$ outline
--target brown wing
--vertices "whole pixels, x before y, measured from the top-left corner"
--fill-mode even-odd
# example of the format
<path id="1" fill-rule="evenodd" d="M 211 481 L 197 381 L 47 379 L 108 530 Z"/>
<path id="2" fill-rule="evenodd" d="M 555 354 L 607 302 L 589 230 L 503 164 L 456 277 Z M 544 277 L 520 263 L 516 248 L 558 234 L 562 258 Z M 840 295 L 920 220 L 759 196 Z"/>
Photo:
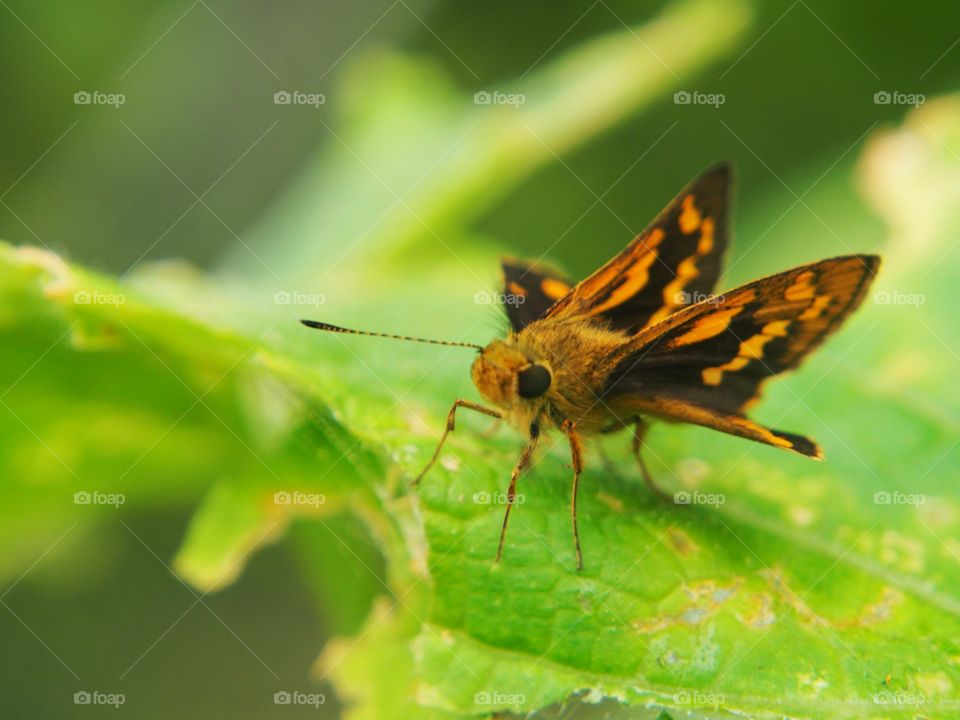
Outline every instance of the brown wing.
<path id="1" fill-rule="evenodd" d="M 669 418 L 691 422 L 794 450 L 806 455 L 818 456 L 820 450 L 808 439 L 762 428 L 743 417 L 748 405 L 758 397 L 762 381 L 795 367 L 859 305 L 880 264 L 879 256 L 855 255 L 826 260 L 756 281 L 678 312 L 627 343 L 603 394 L 610 403 Z"/>
<path id="2" fill-rule="evenodd" d="M 504 306 L 513 330 L 518 332 L 527 325 L 543 316 L 552 305 L 570 291 L 572 284 L 556 271 L 543 265 L 507 257 L 502 257 L 501 264 L 503 275 L 503 292 L 505 299 Z"/>
<path id="3" fill-rule="evenodd" d="M 711 294 L 721 271 L 722 258 L 728 243 L 728 212 L 731 178 L 730 166 L 721 164 L 705 172 L 681 192 L 655 220 L 620 253 L 547 310 L 546 316 L 588 315 L 603 318 L 614 328 L 636 333 L 663 319 L 680 308 L 697 302 Z"/>

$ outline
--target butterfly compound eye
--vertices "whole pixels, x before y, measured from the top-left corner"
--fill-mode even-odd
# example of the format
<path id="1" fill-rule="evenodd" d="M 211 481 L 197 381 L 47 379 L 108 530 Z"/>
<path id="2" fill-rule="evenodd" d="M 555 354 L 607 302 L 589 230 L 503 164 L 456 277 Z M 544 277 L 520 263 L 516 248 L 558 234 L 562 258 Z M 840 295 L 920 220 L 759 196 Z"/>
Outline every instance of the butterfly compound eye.
<path id="1" fill-rule="evenodd" d="M 529 399 L 536 398 L 546 393 L 551 384 L 551 376 L 549 371 L 544 366 L 533 364 L 518 373 L 518 390 L 520 397 Z"/>

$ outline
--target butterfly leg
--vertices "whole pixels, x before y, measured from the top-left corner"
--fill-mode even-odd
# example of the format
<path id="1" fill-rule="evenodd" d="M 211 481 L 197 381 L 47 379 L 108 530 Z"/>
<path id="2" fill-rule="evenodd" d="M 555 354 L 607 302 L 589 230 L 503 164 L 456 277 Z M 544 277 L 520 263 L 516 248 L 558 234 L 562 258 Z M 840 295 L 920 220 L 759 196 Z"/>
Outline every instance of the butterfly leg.
<path id="1" fill-rule="evenodd" d="M 495 562 L 499 562 L 501 557 L 510 513 L 515 499 L 517 481 L 522 472 L 529 464 L 538 441 L 540 432 L 538 424 L 535 422 L 530 425 L 530 435 L 527 443 L 511 474 L 511 478 L 507 494 L 507 505 L 503 520 Z"/>
<path id="2" fill-rule="evenodd" d="M 577 495 L 580 477 L 582 470 L 582 453 L 583 449 L 581 440 L 575 429 L 575 424 L 569 420 L 565 420 L 560 427 L 566 435 L 570 444 L 572 462 L 574 474 L 571 493 L 571 516 L 577 568 L 578 571 L 582 569 L 582 557 L 577 519 Z"/>
<path id="3" fill-rule="evenodd" d="M 632 441 L 632 450 L 639 464 L 644 480 L 648 487 L 663 498 L 671 499 L 668 493 L 659 488 L 655 482 L 643 458 L 642 453 L 643 439 L 649 427 L 643 420 L 637 417 L 635 421 L 634 430 Z"/>
<path id="4" fill-rule="evenodd" d="M 445 429 L 435 450 L 430 460 L 424 468 L 413 481 L 411 484 L 415 487 L 435 463 L 448 436 L 455 428 L 455 416 L 457 408 L 462 407 L 482 413 L 498 419 L 502 419 L 502 413 L 495 409 L 488 408 L 477 403 L 457 398 L 448 414 Z"/>

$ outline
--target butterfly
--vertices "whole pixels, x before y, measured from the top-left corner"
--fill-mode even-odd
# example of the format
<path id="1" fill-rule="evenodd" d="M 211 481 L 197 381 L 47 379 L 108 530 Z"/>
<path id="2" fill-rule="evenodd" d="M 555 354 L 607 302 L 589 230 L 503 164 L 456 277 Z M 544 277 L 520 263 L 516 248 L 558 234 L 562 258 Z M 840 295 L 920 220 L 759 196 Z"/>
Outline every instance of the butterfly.
<path id="1" fill-rule="evenodd" d="M 461 407 L 506 421 L 526 436 L 526 443 L 511 473 L 495 562 L 501 558 L 519 478 L 530 465 L 543 434 L 560 431 L 569 443 L 573 473 L 570 504 L 577 570 L 584 565 L 577 522 L 577 495 L 583 467 L 584 439 L 628 429 L 632 448 L 646 483 L 657 489 L 641 454 L 650 420 L 690 423 L 787 450 L 818 460 L 823 457 L 820 447 L 807 437 L 762 426 L 747 417 L 747 412 L 759 398 L 765 381 L 796 367 L 859 306 L 878 270 L 881 258 L 867 253 L 830 258 L 759 279 L 719 295 L 713 295 L 729 240 L 729 213 L 732 178 L 729 166 L 721 163 L 694 179 L 627 247 L 586 279 L 575 284 L 545 265 L 508 258 L 502 259 L 504 307 L 511 327 L 506 337 L 483 346 L 350 330 L 314 321 L 301 321 L 310 327 L 330 331 L 390 337 L 474 348 L 479 351 L 471 369 L 472 382 L 488 405 L 460 398 L 453 403 L 437 448 L 413 484 L 417 484 L 437 460 Z"/>

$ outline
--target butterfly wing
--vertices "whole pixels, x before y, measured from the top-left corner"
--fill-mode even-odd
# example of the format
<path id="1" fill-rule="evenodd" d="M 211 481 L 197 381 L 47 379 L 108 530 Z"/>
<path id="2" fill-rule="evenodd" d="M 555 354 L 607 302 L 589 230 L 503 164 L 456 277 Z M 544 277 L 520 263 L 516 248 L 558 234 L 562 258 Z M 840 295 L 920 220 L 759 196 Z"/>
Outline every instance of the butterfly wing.
<path id="1" fill-rule="evenodd" d="M 501 260 L 503 275 L 503 292 L 505 299 L 504 306 L 513 330 L 518 332 L 530 323 L 542 317 L 551 306 L 570 291 L 571 283 L 554 270 L 545 266 L 504 256 Z"/>
<path id="2" fill-rule="evenodd" d="M 627 342 L 605 387 L 604 399 L 620 409 L 698 424 L 817 457 L 820 449 L 806 438 L 761 427 L 743 416 L 752 401 L 758 398 L 762 381 L 794 368 L 859 306 L 880 265 L 879 256 L 857 255 L 829 259 L 755 281 L 723 295 L 681 310 Z"/>
<path id="3" fill-rule="evenodd" d="M 575 315 L 594 316 L 607 321 L 614 328 L 633 334 L 653 325 L 682 307 L 693 304 L 712 293 L 721 270 L 722 258 L 728 243 L 728 213 L 731 178 L 730 166 L 721 164 L 705 172 L 681 192 L 653 222 L 620 253 L 549 308 L 545 315 L 555 317 Z"/>

